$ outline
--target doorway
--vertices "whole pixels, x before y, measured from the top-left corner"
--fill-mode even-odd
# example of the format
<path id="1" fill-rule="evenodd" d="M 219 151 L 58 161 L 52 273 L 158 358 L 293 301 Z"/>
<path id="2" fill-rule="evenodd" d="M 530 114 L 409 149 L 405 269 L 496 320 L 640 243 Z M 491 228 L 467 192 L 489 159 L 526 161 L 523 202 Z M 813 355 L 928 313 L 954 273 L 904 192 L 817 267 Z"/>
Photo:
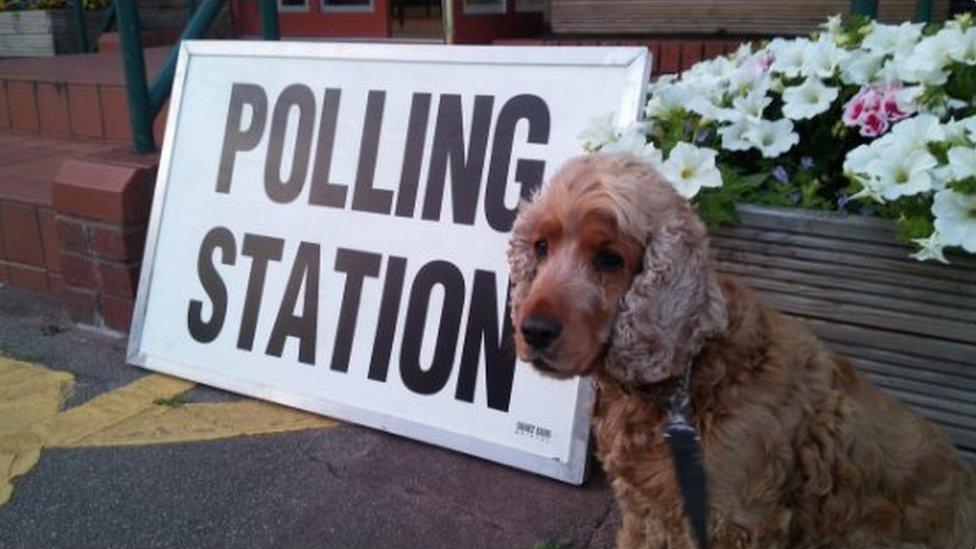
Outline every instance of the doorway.
<path id="1" fill-rule="evenodd" d="M 390 0 L 390 25 L 392 38 L 440 43 L 444 42 L 445 33 L 443 0 Z"/>

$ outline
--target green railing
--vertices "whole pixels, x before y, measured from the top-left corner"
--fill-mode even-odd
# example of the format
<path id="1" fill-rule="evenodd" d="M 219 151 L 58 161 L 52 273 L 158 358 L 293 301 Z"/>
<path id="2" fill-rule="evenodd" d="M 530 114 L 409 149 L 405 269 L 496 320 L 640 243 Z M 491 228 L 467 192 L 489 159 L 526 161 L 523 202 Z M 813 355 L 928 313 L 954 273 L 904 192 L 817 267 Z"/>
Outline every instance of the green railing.
<path id="1" fill-rule="evenodd" d="M 179 51 L 182 40 L 202 38 L 226 3 L 219 0 L 205 0 L 189 3 L 191 13 L 177 43 L 172 48 L 164 64 L 150 85 L 147 80 L 143 50 L 141 44 L 141 28 L 137 3 L 131 0 L 115 0 L 114 5 L 114 18 L 118 28 L 126 85 L 133 145 L 137 152 L 145 154 L 157 150 L 153 132 L 153 122 L 170 95 Z M 262 33 L 264 39 L 275 40 L 279 38 L 277 15 L 277 0 L 259 0 L 261 5 Z"/>

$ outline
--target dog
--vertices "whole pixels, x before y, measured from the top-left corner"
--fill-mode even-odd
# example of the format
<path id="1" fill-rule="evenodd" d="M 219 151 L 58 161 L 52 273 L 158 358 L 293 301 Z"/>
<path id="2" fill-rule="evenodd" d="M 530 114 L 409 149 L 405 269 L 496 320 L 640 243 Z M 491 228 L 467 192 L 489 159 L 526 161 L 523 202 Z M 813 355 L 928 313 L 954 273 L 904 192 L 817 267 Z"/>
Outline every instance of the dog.
<path id="1" fill-rule="evenodd" d="M 598 456 L 609 476 L 622 517 L 618 547 L 696 548 L 670 452 L 661 434 L 670 421 L 669 398 L 686 382 L 692 410 L 690 421 L 701 435 L 701 457 L 708 484 L 708 531 L 711 548 L 773 548 L 974 547 L 976 480 L 943 433 L 871 385 L 846 359 L 832 353 L 798 320 L 779 314 L 733 278 L 718 275 L 710 261 L 707 230 L 692 208 L 649 164 L 627 155 L 592 154 L 570 160 L 521 207 L 510 238 L 511 310 L 517 356 L 551 377 L 593 376 L 599 389 L 591 418 Z"/>

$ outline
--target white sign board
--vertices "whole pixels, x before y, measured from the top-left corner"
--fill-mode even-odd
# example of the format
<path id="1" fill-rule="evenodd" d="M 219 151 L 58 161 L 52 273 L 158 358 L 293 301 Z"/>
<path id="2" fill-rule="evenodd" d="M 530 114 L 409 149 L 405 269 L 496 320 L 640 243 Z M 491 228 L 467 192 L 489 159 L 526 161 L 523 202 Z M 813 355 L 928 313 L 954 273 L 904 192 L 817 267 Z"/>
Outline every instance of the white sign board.
<path id="1" fill-rule="evenodd" d="M 574 483 L 583 482 L 593 388 L 586 380 L 554 381 L 515 361 L 508 317 L 506 243 L 518 203 L 580 148 L 578 136 L 592 118 L 613 112 L 621 122 L 636 120 L 648 77 L 648 55 L 644 48 L 465 47 L 271 42 L 184 41 L 173 88 L 129 350 L 130 362 L 150 369 L 411 437 Z"/>

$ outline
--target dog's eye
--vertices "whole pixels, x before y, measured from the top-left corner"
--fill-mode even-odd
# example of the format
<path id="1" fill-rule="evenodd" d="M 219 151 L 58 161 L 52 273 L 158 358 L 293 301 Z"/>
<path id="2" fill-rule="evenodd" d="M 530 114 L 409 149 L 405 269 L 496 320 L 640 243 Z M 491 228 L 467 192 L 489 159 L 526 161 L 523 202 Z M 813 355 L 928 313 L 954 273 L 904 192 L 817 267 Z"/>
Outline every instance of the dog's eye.
<path id="1" fill-rule="evenodd" d="M 603 271 L 612 271 L 620 269 L 624 266 L 624 260 L 622 256 L 608 249 L 603 249 L 597 253 L 593 260 L 594 267 L 598 270 Z"/>
<path id="2" fill-rule="evenodd" d="M 547 256 L 548 250 L 548 242 L 544 239 L 540 239 L 534 243 L 534 252 L 538 259 L 543 259 Z"/>

